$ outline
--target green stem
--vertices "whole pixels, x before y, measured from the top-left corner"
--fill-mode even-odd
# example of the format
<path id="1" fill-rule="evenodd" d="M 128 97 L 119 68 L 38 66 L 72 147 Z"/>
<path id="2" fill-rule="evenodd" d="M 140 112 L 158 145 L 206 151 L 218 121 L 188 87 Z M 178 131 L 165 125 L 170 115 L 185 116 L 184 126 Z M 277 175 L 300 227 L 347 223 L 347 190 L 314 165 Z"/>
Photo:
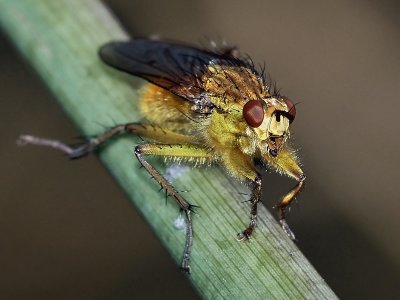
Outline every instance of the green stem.
<path id="1" fill-rule="evenodd" d="M 203 298 L 254 299 L 301 299 L 335 299 L 335 295 L 298 249 L 287 237 L 265 207 L 261 206 L 259 210 L 259 225 L 251 243 L 241 243 L 236 240 L 236 233 L 245 228 L 249 219 L 249 204 L 243 202 L 247 197 L 240 194 L 245 188 L 217 168 L 200 169 L 195 167 L 174 181 L 175 187 L 191 191 L 186 196 L 191 203 L 199 205 L 198 214 L 194 215 L 194 244 L 191 263 L 192 275 L 188 277 L 197 291 Z M 87 136 L 104 131 L 100 124 L 111 125 L 139 120 L 135 103 L 138 93 L 127 82 L 127 78 L 101 63 L 96 50 L 107 41 L 127 38 L 126 33 L 98 0 L 35 0 L 0 0 L 0 23 L 3 29 L 29 62 L 37 71 L 51 90 L 65 111 Z M 157 184 L 150 179 L 143 169 L 139 169 L 132 152 L 135 142 L 135 138 L 121 138 L 108 146 L 100 154 L 101 159 L 158 236 L 175 261 L 179 264 L 184 244 L 184 231 L 175 227 L 174 222 L 179 214 L 176 205 L 160 206 L 163 196 L 158 190 Z M 130 78 L 131 84 L 140 85 L 142 81 Z M 155 164 L 162 172 L 165 167 Z"/>

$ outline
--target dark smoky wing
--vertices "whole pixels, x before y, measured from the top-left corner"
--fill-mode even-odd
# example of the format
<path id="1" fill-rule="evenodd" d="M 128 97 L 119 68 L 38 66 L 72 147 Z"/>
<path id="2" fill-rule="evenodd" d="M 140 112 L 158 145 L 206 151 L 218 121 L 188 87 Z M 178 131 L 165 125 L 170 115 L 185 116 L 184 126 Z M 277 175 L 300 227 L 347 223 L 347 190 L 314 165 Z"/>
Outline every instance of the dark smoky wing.
<path id="1" fill-rule="evenodd" d="M 164 41 L 144 39 L 136 39 L 130 41 L 112 42 L 105 45 L 100 49 L 99 54 L 102 60 L 109 65 L 120 70 L 143 78 L 180 96 L 189 100 L 200 96 L 202 90 L 200 77 L 206 71 L 206 66 L 213 62 L 220 64 L 240 64 L 241 61 L 233 57 L 227 57 L 226 55 L 198 49 L 193 47 L 176 44 Z"/>

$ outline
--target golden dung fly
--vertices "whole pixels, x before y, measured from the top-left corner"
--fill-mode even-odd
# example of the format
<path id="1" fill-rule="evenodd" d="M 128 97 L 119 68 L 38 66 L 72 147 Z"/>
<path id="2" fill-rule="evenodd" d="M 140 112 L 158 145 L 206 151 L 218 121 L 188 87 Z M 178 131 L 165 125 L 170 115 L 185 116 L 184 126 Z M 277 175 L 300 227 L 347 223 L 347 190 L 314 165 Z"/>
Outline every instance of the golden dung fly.
<path id="1" fill-rule="evenodd" d="M 255 166 L 257 161 L 296 180 L 298 184 L 277 203 L 280 225 L 291 239 L 296 239 L 285 220 L 286 209 L 305 184 L 305 176 L 299 165 L 295 151 L 287 144 L 290 137 L 289 128 L 296 115 L 296 107 L 289 99 L 276 93 L 265 80 L 263 72 L 258 72 L 249 58 L 240 57 L 236 48 L 222 48 L 211 51 L 161 40 L 135 39 L 130 41 L 112 42 L 105 45 L 99 51 L 100 57 L 106 64 L 123 71 L 145 79 L 149 82 L 143 89 L 140 103 L 140 107 L 145 121 L 117 125 L 82 145 L 74 148 L 58 141 L 45 139 L 27 135 L 21 136 L 19 142 L 24 143 L 49 146 L 61 150 L 73 159 L 81 157 L 91 152 L 104 142 L 117 135 L 124 133 L 134 134 L 151 141 L 135 146 L 135 155 L 142 165 L 170 196 L 174 198 L 186 215 L 186 238 L 181 265 L 182 270 L 190 273 L 189 263 L 193 237 L 192 218 L 193 207 L 144 157 L 148 155 L 159 156 L 202 164 L 219 164 L 232 176 L 242 181 L 247 181 L 252 185 L 250 219 L 248 227 L 238 234 L 238 240 L 249 240 L 257 224 L 257 206 L 261 199 L 262 190 L 261 175 Z"/>

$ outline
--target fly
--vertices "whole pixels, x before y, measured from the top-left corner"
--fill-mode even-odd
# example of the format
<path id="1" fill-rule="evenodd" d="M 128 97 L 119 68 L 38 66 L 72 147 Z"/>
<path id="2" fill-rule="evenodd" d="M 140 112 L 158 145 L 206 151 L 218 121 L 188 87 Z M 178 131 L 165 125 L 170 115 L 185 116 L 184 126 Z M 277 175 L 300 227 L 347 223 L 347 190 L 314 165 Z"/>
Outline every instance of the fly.
<path id="1" fill-rule="evenodd" d="M 290 126 L 296 115 L 296 108 L 290 99 L 273 92 L 261 73 L 257 71 L 250 60 L 240 57 L 236 48 L 229 48 L 210 51 L 172 42 L 139 38 L 129 41 L 111 42 L 101 47 L 99 54 L 102 60 L 110 66 L 133 75 L 138 76 L 148 81 L 143 90 L 139 104 L 146 121 L 142 123 L 134 122 L 115 126 L 78 147 L 73 148 L 59 141 L 44 139 L 28 135 L 21 136 L 19 141 L 23 143 L 49 146 L 65 153 L 72 159 L 77 159 L 90 153 L 103 143 L 113 137 L 124 133 L 137 135 L 150 141 L 135 147 L 135 155 L 144 168 L 179 205 L 186 217 L 186 237 L 181 264 L 181 269 L 190 274 L 190 256 L 193 239 L 192 215 L 194 207 L 145 159 L 148 155 L 180 159 L 197 164 L 219 164 L 232 176 L 240 180 L 249 182 L 252 186 L 250 198 L 250 221 L 248 226 L 238 234 L 238 241 L 248 241 L 257 225 L 257 207 L 262 195 L 261 175 L 256 168 L 255 161 L 261 161 L 266 165 L 280 173 L 292 178 L 298 182 L 277 204 L 279 221 L 283 229 L 290 238 L 294 240 L 295 236 L 287 224 L 285 215 L 287 207 L 301 190 L 305 183 L 305 176 L 299 165 L 296 151 L 288 145 Z"/>

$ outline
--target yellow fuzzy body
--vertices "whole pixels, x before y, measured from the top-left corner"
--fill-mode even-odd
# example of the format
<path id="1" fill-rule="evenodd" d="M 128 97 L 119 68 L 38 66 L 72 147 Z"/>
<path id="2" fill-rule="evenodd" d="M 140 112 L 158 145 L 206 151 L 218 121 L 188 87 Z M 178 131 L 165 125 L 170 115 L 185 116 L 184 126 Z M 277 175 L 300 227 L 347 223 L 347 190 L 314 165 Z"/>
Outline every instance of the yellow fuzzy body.
<path id="1" fill-rule="evenodd" d="M 191 131 L 189 124 L 191 123 L 188 117 L 192 114 L 191 108 L 191 104 L 183 99 L 171 93 L 164 89 L 149 83 L 142 88 L 141 94 L 140 109 L 143 116 L 152 124 L 158 125 L 161 127 L 170 129 L 174 131 L 187 133 Z"/>
<path id="2" fill-rule="evenodd" d="M 151 138 L 157 142 L 163 143 L 191 145 L 195 147 L 174 148 L 175 153 L 163 156 L 176 157 L 197 163 L 214 162 L 222 164 L 230 174 L 242 180 L 248 179 L 253 180 L 258 176 L 253 162 L 255 158 L 260 158 L 279 172 L 297 178 L 301 171 L 298 166 L 296 154 L 291 150 L 284 146 L 277 157 L 271 157 L 268 153 L 265 139 L 268 135 L 265 130 L 251 128 L 244 120 L 242 114 L 243 105 L 249 100 L 271 97 L 258 78 L 247 69 L 229 68 L 221 69 L 216 66 L 212 66 L 202 79 L 207 96 L 216 107 L 209 114 L 199 113 L 195 111 L 193 103 L 173 94 L 167 90 L 151 84 L 146 84 L 142 90 L 140 108 L 143 116 L 149 123 L 182 135 L 184 142 L 175 136 L 169 136 L 161 133 Z M 266 112 L 272 105 L 266 103 Z M 274 105 L 284 107 L 280 102 Z"/>

